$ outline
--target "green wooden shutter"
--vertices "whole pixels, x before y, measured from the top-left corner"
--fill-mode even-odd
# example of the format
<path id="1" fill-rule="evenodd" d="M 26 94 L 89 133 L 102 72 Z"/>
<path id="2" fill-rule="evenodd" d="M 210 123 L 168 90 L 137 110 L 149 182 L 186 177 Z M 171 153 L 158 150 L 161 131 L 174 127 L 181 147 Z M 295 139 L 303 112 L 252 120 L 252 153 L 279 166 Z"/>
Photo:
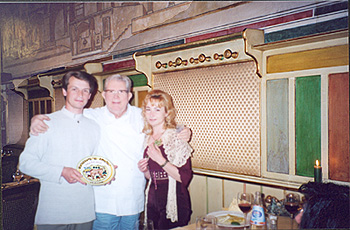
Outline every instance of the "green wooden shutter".
<path id="1" fill-rule="evenodd" d="M 137 75 L 133 75 L 127 76 L 132 80 L 133 84 L 133 87 L 147 86 L 147 79 L 145 75 L 143 74 L 139 74 Z"/>
<path id="2" fill-rule="evenodd" d="M 300 77 L 296 79 L 295 88 L 295 113 L 296 159 L 296 175 L 305 176 L 313 176 L 314 170 L 313 166 L 314 166 L 316 159 L 321 160 L 321 80 L 320 76 L 310 76 L 306 77 Z"/>

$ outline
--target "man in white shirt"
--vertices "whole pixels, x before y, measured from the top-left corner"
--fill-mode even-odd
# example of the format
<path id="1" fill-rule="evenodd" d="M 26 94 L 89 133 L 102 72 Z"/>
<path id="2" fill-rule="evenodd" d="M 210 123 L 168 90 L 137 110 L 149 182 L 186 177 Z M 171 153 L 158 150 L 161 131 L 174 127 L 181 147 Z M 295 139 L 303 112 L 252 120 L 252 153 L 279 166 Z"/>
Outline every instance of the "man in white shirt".
<path id="1" fill-rule="evenodd" d="M 99 126 L 93 120 L 86 118 L 83 114 L 83 109 L 90 98 L 95 86 L 97 85 L 96 79 L 91 75 L 87 73 L 78 71 L 71 71 L 64 75 L 62 92 L 65 97 L 65 106 L 60 110 L 48 115 L 50 119 L 47 123 L 51 128 L 45 133 L 38 136 L 31 136 L 27 141 L 23 152 L 21 153 L 19 161 L 19 169 L 24 173 L 39 179 L 41 184 L 39 196 L 38 206 L 35 218 L 35 222 L 38 230 L 56 230 L 61 229 L 63 225 L 68 229 L 84 230 L 92 228 L 95 217 L 94 203 L 94 192 L 92 186 L 86 184 L 82 179 L 80 172 L 75 169 L 80 160 L 95 153 L 97 149 L 100 136 Z"/>
<path id="2" fill-rule="evenodd" d="M 141 113 L 141 109 L 130 105 L 128 103 L 132 96 L 131 89 L 131 81 L 127 76 L 114 75 L 106 79 L 104 89 L 102 95 L 107 105 L 101 108 L 84 110 L 84 114 L 96 121 L 99 125 L 101 129 L 101 137 L 98 154 L 107 158 L 118 166 L 116 172 L 115 181 L 108 186 L 94 186 L 96 208 L 95 206 L 96 218 L 93 229 L 97 230 L 106 229 L 133 229 L 135 224 L 144 208 L 144 196 L 145 180 L 143 175 L 138 169 L 137 162 L 142 159 L 142 147 L 144 136 L 142 132 L 143 126 L 143 121 Z"/>
<path id="3" fill-rule="evenodd" d="M 132 96 L 131 89 L 132 82 L 127 76 L 113 75 L 106 79 L 102 95 L 106 103 L 105 107 L 93 109 L 85 109 L 83 114 L 99 123 L 101 130 L 101 137 L 98 152 L 98 154 L 107 158 L 117 166 L 115 181 L 109 186 L 104 186 L 94 187 L 96 208 L 96 218 L 93 229 L 95 230 L 112 229 L 133 229 L 138 219 L 140 214 L 144 209 L 144 197 L 145 179 L 142 173 L 138 170 L 137 163 L 143 157 L 143 151 L 142 147 L 144 139 L 144 135 L 142 131 L 144 124 L 140 108 L 128 104 Z M 36 133 L 43 132 L 48 128 L 45 124 L 40 122 L 44 117 L 42 115 L 32 120 L 31 132 Z M 187 141 L 190 136 L 190 130 L 187 128 L 181 132 L 179 136 Z"/>

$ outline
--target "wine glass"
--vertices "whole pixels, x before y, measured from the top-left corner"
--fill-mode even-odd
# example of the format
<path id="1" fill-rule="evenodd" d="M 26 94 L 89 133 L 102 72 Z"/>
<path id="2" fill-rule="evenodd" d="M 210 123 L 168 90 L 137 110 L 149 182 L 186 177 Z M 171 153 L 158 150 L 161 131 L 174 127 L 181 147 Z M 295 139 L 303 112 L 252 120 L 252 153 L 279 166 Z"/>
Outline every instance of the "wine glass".
<path id="1" fill-rule="evenodd" d="M 285 196 L 284 204 L 285 208 L 291 215 L 291 227 L 293 230 L 293 222 L 294 216 L 298 211 L 300 203 L 300 196 L 298 194 L 292 193 L 290 193 Z"/>
<path id="2" fill-rule="evenodd" d="M 250 193 L 239 192 L 237 198 L 237 202 L 240 209 L 244 214 L 244 229 L 246 230 L 246 224 L 247 214 L 252 208 L 253 195 Z"/>
<path id="3" fill-rule="evenodd" d="M 215 216 L 211 215 L 203 215 L 201 216 L 197 216 L 196 221 L 196 230 L 213 230 L 217 229 L 216 224 L 217 226 L 217 218 Z"/>

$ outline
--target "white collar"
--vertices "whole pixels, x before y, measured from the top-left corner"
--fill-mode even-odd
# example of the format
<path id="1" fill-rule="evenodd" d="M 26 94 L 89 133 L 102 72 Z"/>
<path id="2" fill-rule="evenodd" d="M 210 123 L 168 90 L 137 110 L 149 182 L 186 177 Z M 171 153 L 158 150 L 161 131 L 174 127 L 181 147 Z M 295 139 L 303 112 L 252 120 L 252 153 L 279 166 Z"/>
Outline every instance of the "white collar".
<path id="1" fill-rule="evenodd" d="M 111 112 L 109 110 L 106 104 L 104 107 L 105 111 L 105 112 L 109 118 L 115 120 L 113 119 L 118 119 L 118 120 L 128 116 L 130 112 L 131 108 L 130 110 L 131 105 L 129 104 L 128 103 L 127 108 L 126 110 L 121 117 L 117 118 L 115 118 L 115 115 Z"/>
<path id="2" fill-rule="evenodd" d="M 61 108 L 62 113 L 71 118 L 77 121 L 81 120 L 82 116 L 83 118 L 83 113 L 77 114 L 74 113 L 68 110 L 67 109 L 64 105 L 62 109 Z"/>

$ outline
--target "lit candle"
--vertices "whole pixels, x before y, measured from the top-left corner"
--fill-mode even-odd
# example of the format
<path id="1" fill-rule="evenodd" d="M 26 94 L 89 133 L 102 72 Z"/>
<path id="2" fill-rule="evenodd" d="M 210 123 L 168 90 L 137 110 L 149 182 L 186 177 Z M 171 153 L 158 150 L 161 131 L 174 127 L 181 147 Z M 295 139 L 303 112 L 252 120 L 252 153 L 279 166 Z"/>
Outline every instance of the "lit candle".
<path id="1" fill-rule="evenodd" d="M 316 163 L 314 167 L 314 181 L 317 182 L 322 182 L 322 167 L 320 165 L 319 160 L 316 160 Z"/>

